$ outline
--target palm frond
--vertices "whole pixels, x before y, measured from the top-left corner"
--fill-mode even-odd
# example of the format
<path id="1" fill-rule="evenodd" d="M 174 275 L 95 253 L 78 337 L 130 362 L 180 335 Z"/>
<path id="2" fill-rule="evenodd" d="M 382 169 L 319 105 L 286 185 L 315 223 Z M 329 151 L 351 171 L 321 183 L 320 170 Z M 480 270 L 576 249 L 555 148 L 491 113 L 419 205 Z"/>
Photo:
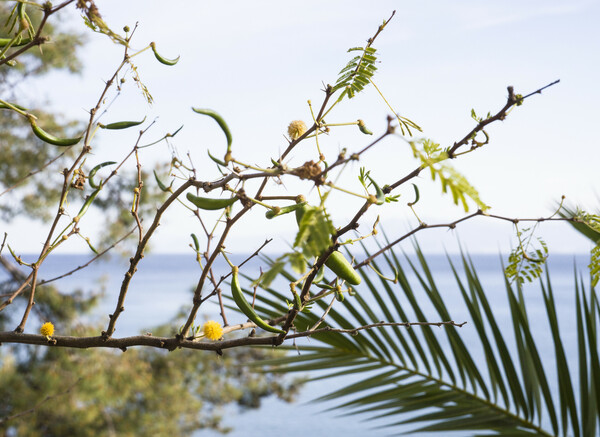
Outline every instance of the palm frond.
<path id="1" fill-rule="evenodd" d="M 439 289 L 435 274 L 417 245 L 416 259 L 390 251 L 379 260 L 386 265 L 373 265 L 379 272 L 383 266 L 398 272 L 398 284 L 363 274 L 364 286 L 358 288 L 355 296 L 333 306 L 324 322 L 332 328 L 351 328 L 381 321 L 449 321 L 457 311 L 470 322 L 464 328 L 423 326 L 418 328 L 390 327 L 365 330 L 354 336 L 333 332 L 314 334 L 309 343 L 286 347 L 295 352 L 286 357 L 257 364 L 262 370 L 272 372 L 318 372 L 314 379 L 322 380 L 341 376 L 352 377 L 354 381 L 317 399 L 336 403 L 334 407 L 349 415 L 361 414 L 370 420 L 386 419 L 383 425 L 392 431 L 433 432 L 462 431 L 474 435 L 540 435 L 597 436 L 600 413 L 600 367 L 597 332 L 600 307 L 595 288 L 587 289 L 575 271 L 573 307 L 557 306 L 549 274 L 540 280 L 541 296 L 533 303 L 530 290 L 526 295 L 520 284 L 504 283 L 507 312 L 503 317 L 498 311 L 497 296 L 492 300 L 486 294 L 472 260 L 463 254 L 460 267 L 448 259 L 458 293 L 448 300 L 448 284 Z M 261 294 L 260 310 L 267 316 L 280 316 L 285 297 L 271 288 Z M 318 321 L 317 306 L 324 310 L 328 304 L 319 300 L 310 314 L 302 313 L 296 321 L 297 331 L 306 330 Z M 570 317 L 575 321 L 576 329 L 571 328 L 563 321 Z M 577 339 L 565 344 L 567 332 L 560 327 Z M 548 328 L 539 330 L 541 320 Z"/>

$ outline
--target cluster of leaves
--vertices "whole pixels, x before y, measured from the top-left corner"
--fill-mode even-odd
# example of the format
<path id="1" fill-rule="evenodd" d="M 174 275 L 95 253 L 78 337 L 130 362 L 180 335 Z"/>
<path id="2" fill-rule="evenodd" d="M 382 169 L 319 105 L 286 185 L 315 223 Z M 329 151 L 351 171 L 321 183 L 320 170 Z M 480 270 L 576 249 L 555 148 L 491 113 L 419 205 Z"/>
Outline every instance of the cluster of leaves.
<path id="1" fill-rule="evenodd" d="M 329 217 L 322 207 L 311 207 L 307 209 L 298 225 L 299 228 L 294 241 L 294 247 L 301 247 L 304 254 L 307 258 L 317 257 L 331 245 L 331 236 L 335 229 Z"/>
<path id="2" fill-rule="evenodd" d="M 543 268 L 548 256 L 548 249 L 544 240 L 540 237 L 536 237 L 539 247 L 532 249 L 535 227 L 521 230 L 516 226 L 516 234 L 518 241 L 517 245 L 511 252 L 508 259 L 508 264 L 505 270 L 506 277 L 510 280 L 516 280 L 518 284 L 523 284 L 525 281 L 530 282 L 540 277 L 543 272 Z"/>
<path id="3" fill-rule="evenodd" d="M 360 54 L 352 58 L 343 69 L 339 72 L 339 76 L 333 88 L 334 91 L 339 90 L 343 90 L 338 100 L 342 100 L 346 95 L 350 99 L 363 90 L 365 86 L 369 84 L 372 77 L 377 69 L 374 64 L 377 60 L 375 48 L 368 46 L 366 47 L 356 47 L 348 49 L 348 53 L 355 52 L 361 52 Z"/>
<path id="4" fill-rule="evenodd" d="M 419 159 L 423 169 L 429 169 L 433 181 L 439 178 L 444 193 L 451 192 L 455 206 L 461 204 L 465 212 L 468 212 L 469 208 L 466 197 L 469 197 L 483 212 L 489 208 L 480 198 L 478 191 L 469 183 L 465 177 L 451 166 L 447 164 L 440 164 L 448 158 L 447 151 L 441 149 L 440 145 L 428 139 L 423 139 L 409 142 L 415 158 Z"/>

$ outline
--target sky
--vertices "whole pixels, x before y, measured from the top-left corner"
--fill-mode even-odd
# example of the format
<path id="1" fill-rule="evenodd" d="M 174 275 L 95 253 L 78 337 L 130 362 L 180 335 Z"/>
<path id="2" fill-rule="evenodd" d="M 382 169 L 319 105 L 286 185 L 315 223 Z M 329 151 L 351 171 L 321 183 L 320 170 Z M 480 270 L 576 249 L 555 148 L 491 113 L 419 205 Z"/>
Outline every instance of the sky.
<path id="1" fill-rule="evenodd" d="M 490 144 L 451 163 L 476 189 L 493 214 L 514 218 L 537 218 L 551 215 L 563 194 L 567 203 L 598 211 L 600 195 L 597 166 L 600 155 L 597 133 L 600 93 L 597 78 L 600 65 L 600 1 L 413 2 L 399 1 L 358 2 L 354 1 L 306 1 L 299 3 L 265 1 L 193 2 L 127 1 L 107 0 L 98 3 L 101 14 L 112 29 L 137 26 L 132 49 L 141 49 L 154 40 L 162 56 L 181 59 L 174 68 L 157 63 L 149 50 L 132 59 L 155 101 L 148 106 L 130 78 L 102 121 L 155 120 L 147 139 L 158 138 L 185 125 L 169 146 L 163 143 L 141 153 L 142 165 L 170 162 L 172 150 L 184 159 L 189 152 L 201 180 L 212 181 L 220 176 L 205 151 L 221 156 L 225 148 L 224 135 L 211 119 L 192 113 L 191 106 L 211 108 L 223 115 L 232 131 L 234 156 L 241 161 L 266 166 L 286 148 L 285 131 L 291 120 L 311 121 L 307 100 L 318 107 L 323 97 L 323 84 L 333 83 L 351 56 L 346 49 L 362 45 L 395 9 L 396 15 L 374 44 L 380 61 L 374 81 L 395 110 L 424 128 L 417 138 L 430 138 L 446 148 L 472 130 L 471 108 L 481 115 L 497 112 L 506 102 L 508 84 L 523 96 L 560 78 L 560 83 L 533 97 L 489 128 Z M 23 93 L 42 97 L 67 116 L 83 120 L 122 57 L 122 49 L 101 35 L 89 34 L 75 11 L 65 11 L 60 18 L 68 27 L 88 34 L 88 43 L 80 52 L 85 68 L 79 77 L 55 72 L 23 88 Z M 432 253 L 455 252 L 462 247 L 473 253 L 506 253 L 515 242 L 512 224 L 488 218 L 479 218 L 461 224 L 454 230 L 425 230 L 417 235 L 422 248 Z M 347 167 L 339 181 L 342 186 L 360 191 L 357 179 L 359 167 L 364 165 L 381 185 L 398 180 L 417 166 L 404 139 L 392 136 L 376 146 L 356 165 Z M 292 215 L 266 222 L 263 209 L 254 208 L 231 233 L 227 250 L 252 252 L 267 238 L 273 237 L 268 252 L 286 251 L 297 229 Z M 326 121 L 338 124 L 363 119 L 376 135 L 384 131 L 390 110 L 373 87 L 367 87 L 363 93 L 335 109 Z M 415 198 L 409 183 L 393 194 L 401 194 L 400 202 L 369 209 L 358 230 L 367 234 L 378 214 L 389 238 L 396 239 L 419 223 L 406 204 Z M 189 211 L 177 205 L 164 218 L 152 248 L 159 253 L 189 252 L 190 233 L 202 231 Z M 424 171 L 415 181 L 422 195 L 414 211 L 428 224 L 448 223 L 465 215 Z M 544 223 L 537 233 L 547 241 L 551 252 L 578 253 L 589 251 L 591 245 L 564 223 Z M 120 159 L 132 148 L 137 134 L 136 130 L 100 133 L 93 142 L 93 163 Z M 23 253 L 39 252 L 46 230 L 25 220 L 5 224 L 12 247 Z M 340 127 L 320 141 L 325 154 L 331 162 L 342 148 L 358 151 L 371 141 L 352 127 Z M 333 193 L 328 209 L 336 226 L 344 226 L 363 202 L 344 193 Z M 291 195 L 304 192 L 314 204 L 317 194 L 306 185 L 285 180 L 283 186 L 268 185 L 269 192 Z M 314 157 L 314 142 L 291 154 L 288 165 L 298 165 Z M 87 216 L 80 228 L 92 238 L 103 222 Z M 74 242 L 61 250 L 72 253 L 89 251 Z M 217 216 L 208 212 L 209 221 Z"/>

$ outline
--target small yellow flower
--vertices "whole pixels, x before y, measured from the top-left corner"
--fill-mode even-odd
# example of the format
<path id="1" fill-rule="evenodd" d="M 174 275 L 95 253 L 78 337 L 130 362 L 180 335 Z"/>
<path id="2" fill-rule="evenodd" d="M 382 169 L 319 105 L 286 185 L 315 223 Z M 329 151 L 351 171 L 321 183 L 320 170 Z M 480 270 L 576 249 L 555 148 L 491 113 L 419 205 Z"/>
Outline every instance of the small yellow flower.
<path id="1" fill-rule="evenodd" d="M 208 320 L 203 326 L 203 332 L 206 337 L 211 340 L 217 340 L 221 338 L 223 334 L 223 329 L 219 323 L 212 320 Z"/>
<path id="2" fill-rule="evenodd" d="M 43 324 L 40 330 L 40 333 L 45 336 L 48 337 L 52 336 L 54 332 L 54 327 L 52 323 L 51 322 L 47 322 Z"/>
<path id="3" fill-rule="evenodd" d="M 306 132 L 307 128 L 306 124 L 303 121 L 299 120 L 295 120 L 290 123 L 288 127 L 288 132 L 289 136 L 292 140 L 296 140 L 298 138 Z"/>

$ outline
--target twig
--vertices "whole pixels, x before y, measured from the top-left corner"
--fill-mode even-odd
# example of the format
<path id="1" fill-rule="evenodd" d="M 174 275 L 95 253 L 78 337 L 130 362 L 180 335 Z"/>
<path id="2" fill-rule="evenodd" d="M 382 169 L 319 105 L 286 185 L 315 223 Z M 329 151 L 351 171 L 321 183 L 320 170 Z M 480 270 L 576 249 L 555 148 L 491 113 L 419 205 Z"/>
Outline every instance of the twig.
<path id="1" fill-rule="evenodd" d="M 144 255 L 144 251 L 150 239 L 155 231 L 158 227 L 162 216 L 171 203 L 188 188 L 192 185 L 192 181 L 190 180 L 184 183 L 158 208 L 153 221 L 148 230 L 138 245 L 135 256 L 130 259 L 130 266 L 124 277 L 121 287 L 115 311 L 109 315 L 109 323 L 106 330 L 102 332 L 102 338 L 108 340 L 114 332 L 116 322 L 121 312 L 124 311 L 124 302 L 131 279 L 137 270 L 137 266 Z"/>
<path id="2" fill-rule="evenodd" d="M 512 86 L 507 87 L 509 95 L 506 104 L 493 116 L 481 121 L 467 134 L 459 141 L 454 143 L 447 153 L 449 159 L 453 159 L 458 148 L 465 145 L 489 124 L 499 120 L 503 120 L 506 118 L 508 110 L 513 106 L 527 98 L 535 94 L 541 93 L 542 89 L 543 90 L 560 82 L 557 80 L 521 98 L 516 97 Z M 388 194 L 394 189 L 411 179 L 419 175 L 422 170 L 429 166 L 422 164 L 406 176 L 383 189 L 384 193 Z"/>
<path id="3" fill-rule="evenodd" d="M 132 228 L 130 231 L 118 240 L 84 264 L 68 272 L 56 277 L 38 282 L 38 285 L 44 285 L 55 281 L 71 275 L 85 268 L 94 262 L 105 254 L 111 250 L 128 237 L 134 232 L 136 228 Z"/>

